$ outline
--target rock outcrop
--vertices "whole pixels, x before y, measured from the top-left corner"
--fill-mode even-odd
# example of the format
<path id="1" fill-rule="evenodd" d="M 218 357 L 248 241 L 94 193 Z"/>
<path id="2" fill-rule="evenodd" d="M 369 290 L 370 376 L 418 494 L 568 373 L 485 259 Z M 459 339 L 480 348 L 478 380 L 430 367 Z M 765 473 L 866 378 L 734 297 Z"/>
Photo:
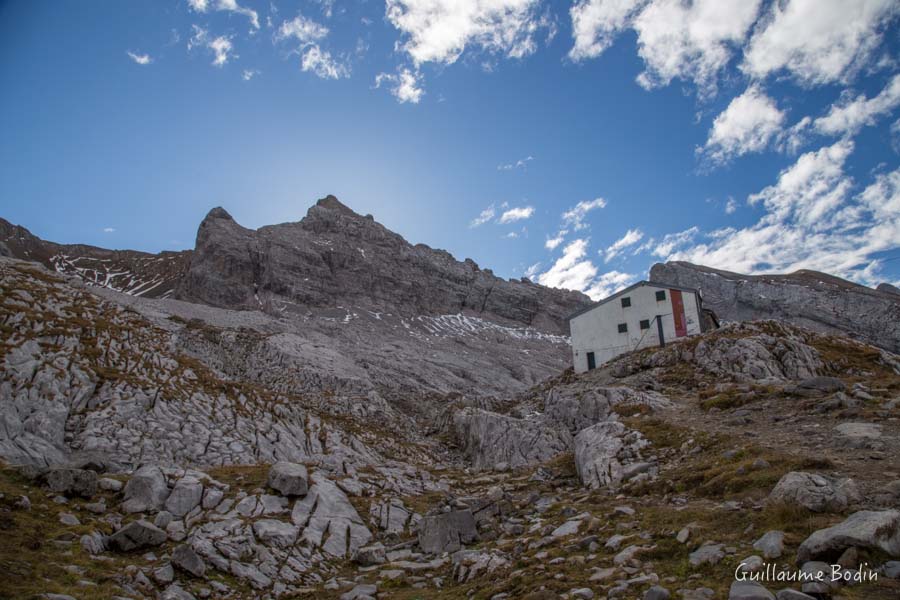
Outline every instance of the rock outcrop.
<path id="1" fill-rule="evenodd" d="M 775 319 L 821 332 L 847 335 L 895 353 L 900 353 L 900 297 L 884 288 L 875 290 L 823 273 L 805 270 L 785 275 L 744 275 L 683 262 L 656 263 L 650 270 L 650 281 L 700 289 L 705 307 L 710 308 L 724 321 L 743 321 L 759 319 Z"/>

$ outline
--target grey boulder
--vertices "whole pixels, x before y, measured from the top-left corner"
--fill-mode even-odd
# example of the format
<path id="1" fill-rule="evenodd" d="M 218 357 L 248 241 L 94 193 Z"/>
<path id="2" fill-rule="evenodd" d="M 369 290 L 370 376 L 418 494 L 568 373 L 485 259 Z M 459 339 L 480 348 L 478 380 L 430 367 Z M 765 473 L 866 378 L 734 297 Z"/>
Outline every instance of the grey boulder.
<path id="1" fill-rule="evenodd" d="M 124 501 L 121 507 L 124 512 L 129 513 L 160 510 L 164 505 L 169 494 L 169 490 L 165 475 L 158 466 L 147 465 L 139 468 L 124 486 Z"/>
<path id="2" fill-rule="evenodd" d="M 362 566 L 368 566 L 386 563 L 386 553 L 384 545 L 380 543 L 376 543 L 371 545 L 362 547 L 356 550 L 353 556 L 353 561 Z"/>
<path id="3" fill-rule="evenodd" d="M 478 537 L 474 518 L 470 510 L 457 510 L 432 516 L 423 517 L 418 526 L 418 543 L 421 550 L 426 553 L 439 554 L 445 552 L 454 552 L 461 549 L 462 545 L 475 541 Z"/>
<path id="4" fill-rule="evenodd" d="M 760 551 L 766 559 L 775 559 L 781 557 L 784 549 L 784 533 L 781 531 L 768 531 L 753 544 L 753 548 Z"/>
<path id="5" fill-rule="evenodd" d="M 204 576 L 206 570 L 206 566 L 203 560 L 194 550 L 189 544 L 182 544 L 175 548 L 171 557 L 171 564 L 181 570 L 199 578 Z"/>
<path id="6" fill-rule="evenodd" d="M 301 464 L 283 461 L 279 461 L 270 468 L 268 475 L 268 486 L 285 496 L 305 496 L 309 488 L 309 479 L 307 470 L 305 466 Z"/>
<path id="7" fill-rule="evenodd" d="M 132 522 L 118 530 L 108 538 L 107 544 L 111 549 L 126 552 L 146 547 L 157 546 L 165 542 L 168 537 L 165 532 L 146 520 L 141 519 Z"/>
<path id="8" fill-rule="evenodd" d="M 53 492 L 90 498 L 96 493 L 98 485 L 98 477 L 95 471 L 71 468 L 51 468 L 43 474 L 43 479 L 48 489 Z"/>
<path id="9" fill-rule="evenodd" d="M 729 592 L 728 600 L 775 600 L 775 596 L 763 586 L 756 582 L 752 581 L 734 581 L 731 586 Z"/>
<path id="10" fill-rule="evenodd" d="M 253 531 L 258 540 L 265 545 L 286 548 L 293 546 L 296 541 L 299 534 L 299 527 L 286 522 L 274 519 L 262 519 L 257 521 L 253 525 Z"/>
<path id="11" fill-rule="evenodd" d="M 836 559 L 849 547 L 877 549 L 892 557 L 900 557 L 900 511 L 896 510 L 886 511 L 858 511 L 839 524 L 815 532 L 802 543 L 797 552 L 797 560 L 801 564 L 811 560 L 825 560 Z"/>
<path id="12" fill-rule="evenodd" d="M 203 496 L 203 485 L 197 478 L 190 476 L 185 476 L 178 481 L 169 494 L 164 505 L 165 509 L 173 515 L 177 517 L 183 517 L 200 504 Z"/>
<path id="13" fill-rule="evenodd" d="M 814 473 L 798 472 L 789 472 L 782 477 L 770 493 L 768 499 L 770 503 L 785 503 L 800 506 L 814 512 L 839 512 L 844 510 L 850 505 L 860 500 L 860 493 L 852 479 L 838 480 Z"/>

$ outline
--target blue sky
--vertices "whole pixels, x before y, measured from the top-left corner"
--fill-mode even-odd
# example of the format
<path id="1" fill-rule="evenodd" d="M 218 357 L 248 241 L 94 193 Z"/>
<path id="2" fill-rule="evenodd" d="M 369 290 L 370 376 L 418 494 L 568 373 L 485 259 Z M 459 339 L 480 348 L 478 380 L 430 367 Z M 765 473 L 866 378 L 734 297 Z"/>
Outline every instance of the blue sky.
<path id="1" fill-rule="evenodd" d="M 443 248 L 506 277 L 528 276 L 549 285 L 583 290 L 598 298 L 645 276 L 652 263 L 675 258 L 742 272 L 784 272 L 802 268 L 823 270 L 870 285 L 900 281 L 900 45 L 897 2 L 889 0 L 639 0 L 555 2 L 536 0 L 273 0 L 70 1 L 7 0 L 0 10 L 0 216 L 54 241 L 153 251 L 192 247 L 197 225 L 210 208 L 220 204 L 248 228 L 300 219 L 315 200 L 330 193 L 415 242 Z"/>

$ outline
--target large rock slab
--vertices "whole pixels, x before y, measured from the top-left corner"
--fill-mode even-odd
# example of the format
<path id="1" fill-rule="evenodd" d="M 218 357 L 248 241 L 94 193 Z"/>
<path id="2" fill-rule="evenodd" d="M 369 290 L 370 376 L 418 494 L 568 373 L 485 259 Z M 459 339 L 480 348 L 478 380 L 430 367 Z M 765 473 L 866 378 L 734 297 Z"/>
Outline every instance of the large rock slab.
<path id="1" fill-rule="evenodd" d="M 286 548 L 293 546 L 296 541 L 299 534 L 299 527 L 286 522 L 274 519 L 262 519 L 253 523 L 253 531 L 258 540 L 265 545 Z"/>
<path id="2" fill-rule="evenodd" d="M 127 552 L 147 547 L 157 546 L 165 542 L 167 538 L 166 532 L 160 529 L 148 521 L 141 519 L 130 523 L 118 530 L 107 539 L 107 544 L 110 549 Z"/>
<path id="3" fill-rule="evenodd" d="M 335 557 L 345 557 L 371 541 L 372 535 L 357 512 L 344 493 L 336 484 L 320 473 L 315 473 L 311 479 L 313 483 L 305 497 L 295 502 L 291 517 L 294 524 L 303 528 L 302 539 L 314 547 L 318 547 Z"/>
<path id="4" fill-rule="evenodd" d="M 861 511 L 855 513 L 842 522 L 834 526 L 814 532 L 800 546 L 797 553 L 797 559 L 800 564 L 813 560 L 835 561 L 849 547 L 877 549 L 892 557 L 900 557 L 900 511 L 896 510 L 887 511 Z"/>
<path id="5" fill-rule="evenodd" d="M 457 551 L 465 544 L 473 543 L 478 537 L 475 521 L 470 510 L 458 510 L 445 513 L 423 517 L 418 526 L 418 544 L 423 552 L 434 554 Z"/>
<path id="6" fill-rule="evenodd" d="M 514 468 L 544 462 L 571 449 L 572 437 L 568 430 L 550 419 L 542 418 L 520 419 L 477 408 L 467 407 L 456 412 L 453 417 L 453 428 L 465 455 L 469 458 L 476 469 L 493 469 Z"/>
<path id="7" fill-rule="evenodd" d="M 269 471 L 267 481 L 269 487 L 277 491 L 284 496 L 304 496 L 308 492 L 309 482 L 308 472 L 305 466 L 301 464 L 283 461 L 279 461 L 272 466 Z"/>
<path id="8" fill-rule="evenodd" d="M 618 421 L 611 421 L 596 424 L 584 429 L 575 437 L 574 448 L 576 469 L 584 485 L 594 489 L 604 487 L 615 489 L 625 481 L 643 472 L 653 472 L 657 467 L 642 458 L 642 451 L 651 444 L 638 432 L 630 429 Z"/>
<path id="9" fill-rule="evenodd" d="M 839 480 L 813 473 L 799 472 L 789 472 L 782 477 L 770 493 L 767 502 L 774 503 L 780 502 L 800 506 L 814 512 L 840 512 L 848 508 L 851 504 L 860 501 L 861 495 L 852 479 Z"/>
<path id="10" fill-rule="evenodd" d="M 544 415 L 564 425 L 574 435 L 590 425 L 609 420 L 614 414 L 613 408 L 618 406 L 631 407 L 643 407 L 654 410 L 670 407 L 672 402 L 663 395 L 653 391 L 638 390 L 628 387 L 619 386 L 595 388 L 580 392 L 557 388 L 550 390 L 547 395 L 544 406 Z"/>

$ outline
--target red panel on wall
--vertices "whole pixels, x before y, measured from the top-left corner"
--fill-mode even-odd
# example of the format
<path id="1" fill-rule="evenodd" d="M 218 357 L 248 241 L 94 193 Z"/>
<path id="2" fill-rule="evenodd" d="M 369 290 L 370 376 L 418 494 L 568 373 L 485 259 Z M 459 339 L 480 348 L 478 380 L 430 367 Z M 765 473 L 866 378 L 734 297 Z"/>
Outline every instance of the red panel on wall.
<path id="1" fill-rule="evenodd" d="M 670 294 L 673 313 L 674 324 L 675 324 L 676 337 L 683 337 L 687 335 L 687 329 L 682 292 L 679 290 L 670 290 Z"/>

